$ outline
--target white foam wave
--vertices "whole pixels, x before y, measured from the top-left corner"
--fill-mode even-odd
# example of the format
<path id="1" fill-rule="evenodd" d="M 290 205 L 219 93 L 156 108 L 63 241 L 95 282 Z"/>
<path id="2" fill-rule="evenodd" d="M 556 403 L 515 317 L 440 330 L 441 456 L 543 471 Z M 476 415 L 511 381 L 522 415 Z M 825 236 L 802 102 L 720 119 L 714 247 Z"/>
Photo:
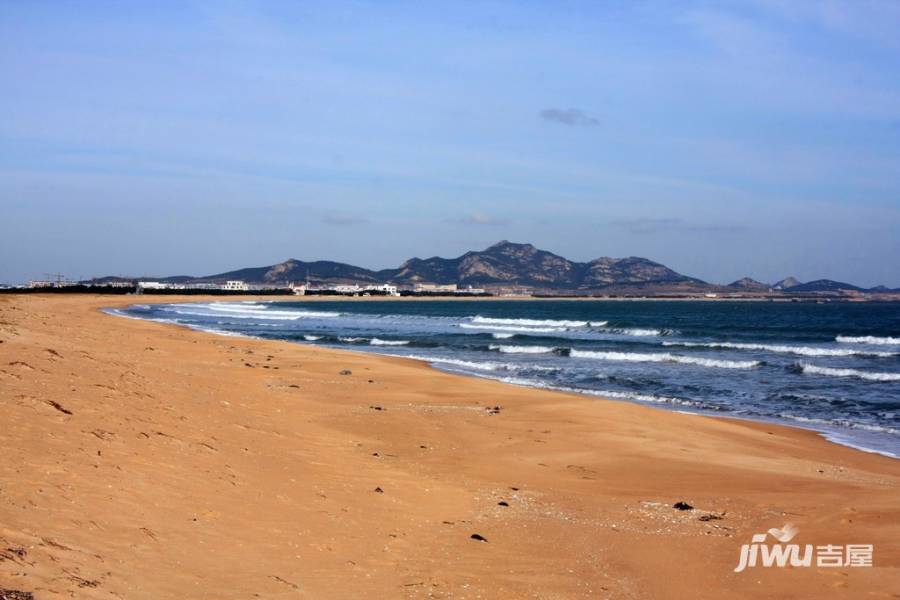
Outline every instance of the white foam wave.
<path id="1" fill-rule="evenodd" d="M 859 336 L 849 336 L 839 335 L 835 338 L 838 343 L 853 343 L 879 345 L 900 345 L 900 337 Z"/>
<path id="2" fill-rule="evenodd" d="M 287 320 L 292 321 L 304 318 L 325 318 L 341 316 L 336 312 L 296 311 L 283 311 L 247 308 L 241 305 L 229 306 L 222 304 L 201 304 L 178 304 L 160 307 L 164 311 L 184 315 L 208 317 L 222 317 L 224 313 L 229 318 L 263 320 Z"/>
<path id="3" fill-rule="evenodd" d="M 878 433 L 887 433 L 893 435 L 900 435 L 900 430 L 887 426 L 874 425 L 856 422 L 845 419 L 826 419 L 802 416 L 785 413 L 778 413 L 779 417 L 799 422 L 812 424 L 827 425 L 832 425 L 871 432 Z"/>
<path id="4" fill-rule="evenodd" d="M 801 363 L 800 366 L 803 373 L 823 375 L 838 377 L 853 377 L 871 381 L 885 382 L 900 381 L 900 373 L 891 373 L 864 371 L 858 369 L 825 367 Z"/>
<path id="5" fill-rule="evenodd" d="M 494 371 L 505 368 L 505 365 L 491 362 L 476 362 L 450 358 L 415 355 L 405 355 L 402 357 L 413 359 L 420 360 L 436 364 L 442 364 L 461 367 L 471 369 L 482 371 Z"/>
<path id="6" fill-rule="evenodd" d="M 664 342 L 663 346 L 697 347 L 765 351 L 779 353 L 786 353 L 807 356 L 859 356 L 890 357 L 900 354 L 896 352 L 862 350 L 846 348 L 831 348 L 800 346 L 731 342 L 711 342 L 707 343 L 691 342 Z"/>
<path id="7" fill-rule="evenodd" d="M 472 323 L 491 325 L 535 326 L 534 327 L 546 326 L 561 327 L 584 327 L 588 325 L 588 321 L 558 320 L 544 319 L 546 320 L 506 318 L 492 318 L 476 316 L 471 319 Z"/>
<path id="8" fill-rule="evenodd" d="M 268 318 L 290 319 L 309 318 L 328 318 L 339 317 L 342 313 L 336 312 L 300 310 L 270 310 L 262 305 L 243 305 L 245 304 L 232 305 L 220 303 L 205 304 L 205 308 L 220 312 L 225 312 L 233 315 L 237 314 L 248 315 L 255 317 Z"/>
<path id="9" fill-rule="evenodd" d="M 611 328 L 606 331 L 614 334 L 641 337 L 647 337 L 671 335 L 675 331 L 667 329 L 632 328 Z"/>
<path id="10" fill-rule="evenodd" d="M 471 329 L 514 332 L 519 333 L 551 333 L 562 332 L 566 330 L 565 328 L 555 327 L 524 327 L 480 324 L 462 323 L 458 325 L 462 328 Z"/>
<path id="11" fill-rule="evenodd" d="M 349 343 L 361 342 L 367 339 L 363 337 L 338 337 L 339 341 Z"/>
<path id="12" fill-rule="evenodd" d="M 406 345 L 411 342 L 407 340 L 386 340 L 380 339 L 376 337 L 371 339 L 370 344 L 377 346 L 401 346 Z"/>
<path id="13" fill-rule="evenodd" d="M 324 337 L 323 336 L 311 335 L 305 335 L 303 336 L 306 341 L 316 341 L 320 340 Z"/>
<path id="14" fill-rule="evenodd" d="M 511 338 L 516 334 L 510 333 L 503 333 L 493 332 L 492 335 L 494 339 L 507 339 Z"/>
<path id="15" fill-rule="evenodd" d="M 603 327 L 607 325 L 608 325 L 608 321 L 592 321 L 588 324 L 592 327 Z"/>
<path id="16" fill-rule="evenodd" d="M 545 346 L 532 346 L 510 345 L 492 345 L 488 348 L 492 350 L 497 350 L 504 353 L 540 354 L 553 352 L 554 348 Z"/>
<path id="17" fill-rule="evenodd" d="M 582 390 L 572 389 L 576 392 L 613 399 L 617 399 L 662 404 L 669 404 L 683 406 L 689 406 L 699 408 L 710 408 L 702 403 L 686 399 L 674 397 L 646 394 L 635 392 L 607 390 Z"/>
<path id="18" fill-rule="evenodd" d="M 585 358 L 603 360 L 635 362 L 667 362 L 685 364 L 708 367 L 738 369 L 750 369 L 760 365 L 761 361 L 737 361 L 678 355 L 667 353 L 649 353 L 573 350 L 569 353 L 572 358 Z"/>

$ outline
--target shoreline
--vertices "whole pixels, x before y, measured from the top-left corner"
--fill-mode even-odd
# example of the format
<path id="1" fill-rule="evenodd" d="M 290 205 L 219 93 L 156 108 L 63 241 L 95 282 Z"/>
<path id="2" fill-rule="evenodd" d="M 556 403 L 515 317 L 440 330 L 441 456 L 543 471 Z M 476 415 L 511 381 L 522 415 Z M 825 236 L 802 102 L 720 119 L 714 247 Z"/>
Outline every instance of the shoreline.
<path id="1" fill-rule="evenodd" d="M 0 382 L 9 401 L 0 406 L 7 429 L 0 450 L 9 460 L 0 463 L 0 546 L 25 551 L 0 560 L 0 588 L 31 590 L 40 598 L 71 594 L 93 597 L 275 596 L 481 597 L 753 597 L 786 591 L 824 598 L 885 592 L 900 574 L 900 522 L 896 501 L 900 491 L 900 463 L 826 440 L 814 431 L 794 426 L 675 412 L 619 400 L 599 402 L 578 394 L 507 385 L 493 380 L 450 374 L 413 359 L 214 334 L 142 319 L 110 319 L 98 309 L 139 303 L 273 300 L 269 297 L 133 297 L 36 295 L 0 298 Z M 875 568 L 756 569 L 753 573 L 734 574 L 740 548 L 753 534 L 788 522 L 799 525 L 802 544 L 874 543 Z M 694 511 L 673 510 L 678 501 L 691 502 Z"/>
<path id="2" fill-rule="evenodd" d="M 710 410 L 655 406 L 646 402 L 605 396 L 577 390 L 549 386 L 545 387 L 520 384 L 488 376 L 445 369 L 422 358 L 412 358 L 384 353 L 373 350 L 359 350 L 351 348 L 337 348 L 329 347 L 330 350 L 363 354 L 374 354 L 391 359 L 395 358 L 414 360 L 438 371 L 456 376 L 471 377 L 493 381 L 524 388 L 544 390 L 607 402 L 623 402 L 652 409 L 713 418 L 733 420 L 739 422 L 781 426 L 815 433 L 830 443 L 865 453 L 900 460 L 900 454 L 885 450 L 865 446 L 849 437 L 836 427 L 830 429 L 822 425 L 807 425 L 787 419 L 761 416 L 755 417 L 746 417 L 719 414 Z M 231 333 L 215 329 L 208 329 L 163 321 L 130 316 L 118 311 L 121 306 L 110 308 L 110 315 L 132 319 L 150 321 L 162 324 L 173 324 L 193 331 L 228 337 L 240 337 L 268 341 L 284 341 L 309 347 L 314 345 L 298 341 L 278 340 L 267 340 L 244 334 Z M 443 300 L 445 298 L 397 298 L 377 297 L 339 297 L 338 301 L 369 301 L 376 299 L 387 301 Z M 212 296 L 196 302 L 220 301 L 225 302 L 241 302 L 242 296 L 227 297 L 223 300 L 212 300 L 219 296 Z M 245 302 L 279 303 L 267 296 L 259 296 Z M 465 298 L 449 298 L 456 301 L 484 300 L 480 298 Z M 327 301 L 335 299 L 330 297 L 312 297 L 317 301 Z M 595 298 L 569 298 L 568 300 L 606 300 Z M 302 300 L 294 299 L 289 301 L 281 300 L 281 302 L 302 302 Z M 151 304 L 168 304 L 164 300 Z M 522 301 L 530 299 L 523 297 L 515 299 Z M 494 300 L 507 300 L 510 298 L 494 298 Z M 547 297 L 536 300 L 552 300 Z"/>

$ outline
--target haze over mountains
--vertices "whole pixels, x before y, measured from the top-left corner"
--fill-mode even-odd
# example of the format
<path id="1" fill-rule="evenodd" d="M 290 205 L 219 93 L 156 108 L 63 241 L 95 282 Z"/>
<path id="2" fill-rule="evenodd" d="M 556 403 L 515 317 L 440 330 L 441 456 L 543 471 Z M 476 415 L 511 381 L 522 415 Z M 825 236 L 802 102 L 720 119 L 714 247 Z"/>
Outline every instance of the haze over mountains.
<path id="1" fill-rule="evenodd" d="M 389 282 L 400 285 L 412 285 L 418 283 L 452 284 L 477 287 L 525 287 L 541 290 L 582 292 L 586 291 L 627 289 L 657 292 L 689 293 L 726 290 L 763 293 L 773 290 L 796 292 L 818 292 L 863 291 L 858 286 L 829 280 L 802 283 L 791 277 L 771 285 L 745 277 L 726 286 L 710 284 L 699 279 L 681 274 L 659 263 L 640 257 L 615 258 L 603 257 L 586 262 L 576 262 L 528 244 L 515 243 L 504 240 L 481 251 L 471 251 L 455 258 L 411 258 L 396 268 L 376 271 L 343 263 L 328 261 L 305 261 L 290 259 L 275 265 L 240 269 L 201 277 L 183 276 L 160 277 L 159 281 L 177 283 L 222 282 L 228 280 L 240 280 L 254 284 L 284 284 L 308 281 L 313 284 L 359 283 L 368 284 Z M 882 286 L 872 291 L 894 291 Z M 107 276 L 100 281 L 122 279 Z"/>

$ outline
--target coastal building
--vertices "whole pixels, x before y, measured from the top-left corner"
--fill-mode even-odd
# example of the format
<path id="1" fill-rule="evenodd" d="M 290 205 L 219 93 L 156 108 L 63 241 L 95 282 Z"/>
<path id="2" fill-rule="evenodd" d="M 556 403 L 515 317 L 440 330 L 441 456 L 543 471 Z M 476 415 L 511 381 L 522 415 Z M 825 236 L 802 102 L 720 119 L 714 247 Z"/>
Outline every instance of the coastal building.
<path id="1" fill-rule="evenodd" d="M 326 289 L 342 294 L 357 294 L 363 292 L 364 290 L 362 287 L 356 284 L 349 285 L 345 284 L 339 284 Z"/>
<path id="2" fill-rule="evenodd" d="M 487 294 L 487 290 L 483 288 L 475 288 L 470 285 L 463 288 L 459 288 L 456 293 L 477 294 Z"/>
<path id="3" fill-rule="evenodd" d="M 51 281 L 41 280 L 30 280 L 27 285 L 27 287 L 32 289 L 37 288 L 49 288 L 54 287 L 55 283 Z"/>
<path id="4" fill-rule="evenodd" d="M 227 291 L 249 291 L 250 288 L 248 284 L 241 280 L 228 280 L 220 289 Z"/>
<path id="5" fill-rule="evenodd" d="M 380 285 L 370 285 L 363 287 L 364 291 L 373 292 L 371 291 L 380 292 L 390 296 L 400 296 L 397 286 L 390 284 L 382 284 Z"/>
<path id="6" fill-rule="evenodd" d="M 458 287 L 457 284 L 445 284 L 423 283 L 416 283 L 414 286 L 414 292 L 421 293 L 454 293 L 458 291 Z"/>

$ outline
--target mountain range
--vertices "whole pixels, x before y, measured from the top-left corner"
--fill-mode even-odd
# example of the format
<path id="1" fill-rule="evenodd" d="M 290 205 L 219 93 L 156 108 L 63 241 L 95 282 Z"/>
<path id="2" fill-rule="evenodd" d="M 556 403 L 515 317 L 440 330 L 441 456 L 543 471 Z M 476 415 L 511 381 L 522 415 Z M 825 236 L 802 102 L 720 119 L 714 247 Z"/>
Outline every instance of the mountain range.
<path id="1" fill-rule="evenodd" d="M 771 286 L 745 277 L 726 286 L 715 285 L 679 273 L 659 263 L 640 257 L 615 258 L 603 257 L 586 262 L 576 262 L 528 244 L 515 243 L 504 240 L 481 251 L 471 251 L 455 258 L 411 258 L 396 268 L 376 271 L 343 263 L 328 261 L 304 261 L 292 259 L 273 265 L 240 269 L 201 277 L 183 276 L 160 277 L 158 281 L 176 283 L 199 283 L 241 280 L 253 284 L 284 284 L 308 281 L 314 284 L 370 284 L 390 282 L 399 285 L 412 285 L 418 283 L 453 284 L 477 287 L 526 287 L 538 290 L 558 291 L 627 290 L 657 293 L 692 293 L 716 291 L 738 291 L 763 293 L 775 290 L 794 292 L 828 292 L 863 291 L 859 286 L 824 279 L 803 284 L 791 276 Z M 107 277 L 94 281 L 101 282 L 126 279 L 119 277 Z M 893 291 L 882 287 L 874 291 Z"/>

